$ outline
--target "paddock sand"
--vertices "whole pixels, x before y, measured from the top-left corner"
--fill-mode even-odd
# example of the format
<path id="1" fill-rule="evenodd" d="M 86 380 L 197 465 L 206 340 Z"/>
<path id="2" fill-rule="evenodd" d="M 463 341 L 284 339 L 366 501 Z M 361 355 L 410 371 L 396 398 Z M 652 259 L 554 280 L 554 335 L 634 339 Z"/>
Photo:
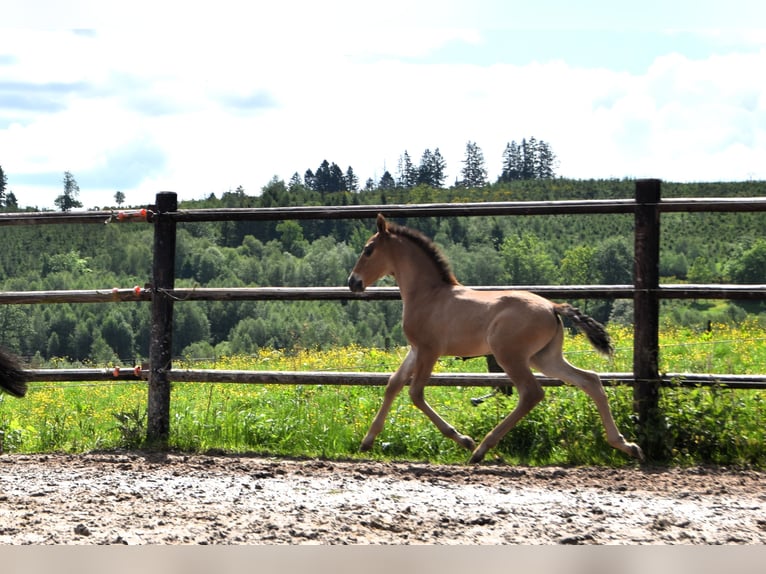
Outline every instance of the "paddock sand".
<path id="1" fill-rule="evenodd" d="M 766 544 L 766 472 L 705 468 L 662 468 L 516 467 L 491 463 L 478 466 L 441 465 L 363 461 L 292 460 L 236 455 L 198 455 L 108 452 L 79 455 L 0 455 L 0 544 L 133 545 L 156 544 L 278 544 L 393 544 L 484 545 L 507 544 L 556 545 L 581 544 L 731 544 Z"/>

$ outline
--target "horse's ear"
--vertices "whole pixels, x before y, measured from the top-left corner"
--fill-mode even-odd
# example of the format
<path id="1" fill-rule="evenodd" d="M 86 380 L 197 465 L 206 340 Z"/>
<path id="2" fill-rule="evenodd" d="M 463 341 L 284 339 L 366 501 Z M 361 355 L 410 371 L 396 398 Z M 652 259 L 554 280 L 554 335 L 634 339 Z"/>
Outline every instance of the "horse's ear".
<path id="1" fill-rule="evenodd" d="M 377 228 L 378 232 L 382 234 L 388 232 L 388 225 L 386 220 L 383 215 L 379 213 L 376 219 Z"/>

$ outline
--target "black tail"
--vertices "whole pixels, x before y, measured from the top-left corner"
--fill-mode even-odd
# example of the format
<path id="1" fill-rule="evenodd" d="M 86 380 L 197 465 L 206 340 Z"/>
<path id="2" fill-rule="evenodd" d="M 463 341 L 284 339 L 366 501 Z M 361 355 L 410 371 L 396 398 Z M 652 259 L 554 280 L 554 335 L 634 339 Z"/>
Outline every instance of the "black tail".
<path id="1" fill-rule="evenodd" d="M 28 374 L 22 368 L 17 358 L 4 349 L 0 348 L 0 389 L 4 390 L 10 394 L 20 398 L 25 396 L 27 389 Z"/>
<path id="2" fill-rule="evenodd" d="M 603 325 L 594 319 L 582 313 L 576 308 L 566 303 L 554 304 L 554 312 L 559 315 L 569 318 L 579 330 L 585 334 L 590 342 L 597 351 L 607 357 L 611 357 L 614 353 L 614 349 L 609 335 Z"/>

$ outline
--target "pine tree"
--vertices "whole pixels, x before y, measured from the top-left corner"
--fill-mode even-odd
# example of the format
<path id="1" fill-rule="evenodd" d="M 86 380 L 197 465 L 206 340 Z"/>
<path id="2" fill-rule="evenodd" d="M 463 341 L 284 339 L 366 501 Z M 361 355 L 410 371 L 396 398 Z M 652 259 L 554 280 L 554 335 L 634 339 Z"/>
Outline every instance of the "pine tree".
<path id="1" fill-rule="evenodd" d="M 349 166 L 346 172 L 344 179 L 345 183 L 345 187 L 347 191 L 356 192 L 359 190 L 359 181 L 351 166 Z"/>
<path id="2" fill-rule="evenodd" d="M 433 152 L 429 149 L 425 150 L 422 156 L 420 164 L 417 170 L 417 184 L 427 185 L 434 188 L 441 188 L 446 178 L 444 172 L 446 168 L 446 164 L 438 148 Z"/>
<path id="3" fill-rule="evenodd" d="M 437 147 L 434 152 L 432 157 L 431 174 L 433 187 L 438 188 L 443 187 L 446 180 L 446 162 L 440 152 L 439 148 Z"/>
<path id="4" fill-rule="evenodd" d="M 307 169 L 304 175 L 304 186 L 313 191 L 317 191 L 316 182 L 316 177 L 311 169 Z"/>
<path id="5" fill-rule="evenodd" d="M 340 167 L 334 162 L 330 166 L 330 174 L 329 187 L 327 191 L 332 192 L 346 191 L 347 190 L 345 177 Z"/>
<path id="6" fill-rule="evenodd" d="M 506 144 L 506 147 L 503 153 L 503 159 L 501 175 L 499 179 L 504 182 L 515 181 L 521 179 L 521 152 L 519 146 L 515 140 Z"/>
<path id="7" fill-rule="evenodd" d="M 387 169 L 381 178 L 379 183 L 378 188 L 382 190 L 388 190 L 396 188 L 396 183 L 393 177 Z"/>
<path id="8" fill-rule="evenodd" d="M 420 164 L 418 170 L 417 185 L 424 185 L 433 186 L 433 180 L 431 171 L 433 162 L 433 155 L 430 149 L 426 149 L 422 155 Z"/>
<path id="9" fill-rule="evenodd" d="M 520 179 L 525 180 L 534 179 L 535 171 L 535 154 L 536 142 L 533 136 L 529 141 L 522 139 L 521 148 L 521 168 Z"/>
<path id="10" fill-rule="evenodd" d="M 0 167 L 0 208 L 7 206 L 6 186 L 7 188 L 7 178 L 1 166 Z"/>
<path id="11" fill-rule="evenodd" d="M 329 163 L 325 158 L 315 173 L 315 191 L 322 193 L 330 192 L 332 176 L 330 172 L 330 165 Z"/>
<path id="12" fill-rule="evenodd" d="M 463 177 L 462 186 L 469 188 L 476 188 L 485 186 L 487 183 L 487 173 L 483 153 L 477 144 L 469 141 L 466 146 L 466 153 L 464 161 L 464 166 L 461 173 Z"/>
<path id="13" fill-rule="evenodd" d="M 298 172 L 295 172 L 291 177 L 288 183 L 288 192 L 295 192 L 299 190 L 304 187 L 300 176 Z"/>
<path id="14" fill-rule="evenodd" d="M 555 176 L 555 172 L 556 156 L 553 152 L 548 143 L 541 140 L 538 144 L 537 149 L 537 160 L 538 170 L 536 176 L 539 179 L 553 179 Z"/>
<path id="15" fill-rule="evenodd" d="M 407 188 L 411 188 L 418 184 L 418 171 L 413 164 L 407 150 L 400 156 L 398 164 L 398 175 L 399 177 L 397 183 L 400 187 Z"/>

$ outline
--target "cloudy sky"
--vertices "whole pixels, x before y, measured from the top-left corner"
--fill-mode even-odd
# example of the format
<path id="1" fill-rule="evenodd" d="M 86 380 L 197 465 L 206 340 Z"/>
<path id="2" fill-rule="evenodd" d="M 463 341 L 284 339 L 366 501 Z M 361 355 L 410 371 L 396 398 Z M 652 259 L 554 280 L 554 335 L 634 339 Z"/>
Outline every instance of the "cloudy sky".
<path id="1" fill-rule="evenodd" d="M 547 141 L 559 158 L 558 175 L 575 178 L 654 177 L 675 181 L 766 180 L 766 2 L 738 0 L 547 1 L 351 0 L 248 2 L 147 1 L 115 2 L 12 0 L 3 4 L 0 32 L 0 163 L 20 204 L 48 208 L 63 191 L 63 172 L 74 173 L 85 208 L 110 205 L 118 189 L 132 206 L 152 202 L 156 191 L 173 190 L 183 199 L 199 199 L 243 186 L 248 194 L 257 194 L 275 176 L 286 181 L 327 159 L 345 169 L 351 165 L 360 180 L 379 179 L 386 169 L 396 175 L 397 160 L 405 149 L 417 165 L 424 150 L 439 148 L 447 163 L 448 182 L 459 175 L 467 141 L 476 142 L 483 151 L 491 180 L 498 177 L 505 143 L 531 136 Z"/>

